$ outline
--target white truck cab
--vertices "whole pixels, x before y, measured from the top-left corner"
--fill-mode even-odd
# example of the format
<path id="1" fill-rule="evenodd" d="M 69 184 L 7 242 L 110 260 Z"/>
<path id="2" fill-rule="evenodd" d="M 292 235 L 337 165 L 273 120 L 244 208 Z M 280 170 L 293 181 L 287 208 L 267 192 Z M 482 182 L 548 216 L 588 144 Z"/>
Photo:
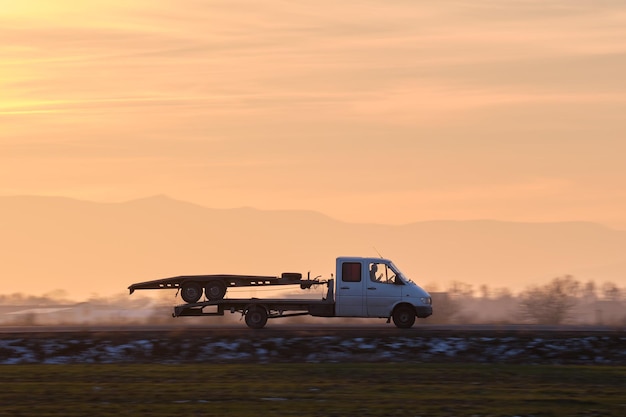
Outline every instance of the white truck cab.
<path id="1" fill-rule="evenodd" d="M 432 298 L 427 292 L 405 276 L 389 259 L 354 257 L 339 257 L 336 261 L 336 274 L 335 315 L 339 317 L 372 317 L 393 318 L 395 324 L 399 327 L 411 327 L 415 321 L 415 317 L 425 318 L 432 314 Z"/>

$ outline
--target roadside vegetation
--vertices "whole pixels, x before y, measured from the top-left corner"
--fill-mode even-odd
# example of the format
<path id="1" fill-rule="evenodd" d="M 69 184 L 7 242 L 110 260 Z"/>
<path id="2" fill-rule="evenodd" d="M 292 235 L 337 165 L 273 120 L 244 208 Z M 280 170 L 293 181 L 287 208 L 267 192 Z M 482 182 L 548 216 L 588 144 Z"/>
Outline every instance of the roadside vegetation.
<path id="1" fill-rule="evenodd" d="M 483 285 L 478 287 L 461 282 L 453 282 L 444 287 L 434 284 L 424 286 L 433 296 L 434 315 L 424 320 L 419 320 L 419 324 L 492 324 L 595 325 L 617 327 L 626 327 L 626 290 L 611 282 L 597 284 L 592 281 L 582 282 L 569 275 L 554 278 L 544 285 L 530 286 L 516 294 L 504 287 L 494 288 Z M 41 296 L 28 296 L 21 294 L 0 295 L 0 325 L 119 325 L 165 324 L 172 325 L 187 324 L 187 321 L 171 318 L 171 312 L 174 305 L 183 303 L 173 290 L 156 290 L 130 296 L 126 293 L 111 297 L 100 297 L 96 295 L 81 303 L 66 299 L 62 290 Z M 283 292 L 282 297 L 304 297 L 301 292 Z M 238 321 L 240 316 L 227 314 L 220 321 Z M 304 294 L 309 297 L 323 297 L 322 292 Z M 227 296 L 240 297 L 235 288 Z M 320 321 L 316 318 L 300 318 L 299 321 Z M 262 297 L 266 294 L 256 294 L 252 296 Z"/>
<path id="2" fill-rule="evenodd" d="M 571 324 L 584 325 L 600 325 L 618 327 L 626 327 L 626 291 L 610 281 L 599 285 L 592 281 L 582 282 L 569 275 L 554 278 L 544 285 L 530 286 L 518 294 L 514 294 L 506 288 L 491 288 L 485 285 L 477 287 L 460 282 L 453 282 L 443 291 L 437 291 L 437 287 L 428 289 L 433 297 L 434 312 L 431 322 L 442 323 L 477 323 L 561 325 Z"/>

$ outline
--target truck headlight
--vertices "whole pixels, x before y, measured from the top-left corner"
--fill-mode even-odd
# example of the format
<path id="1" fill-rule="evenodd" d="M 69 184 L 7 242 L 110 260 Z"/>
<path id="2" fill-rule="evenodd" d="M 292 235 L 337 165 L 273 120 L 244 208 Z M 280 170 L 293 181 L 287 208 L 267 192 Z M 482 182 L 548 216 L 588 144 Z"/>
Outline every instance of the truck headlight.
<path id="1" fill-rule="evenodd" d="M 421 297 L 420 300 L 423 304 L 431 305 L 432 303 L 432 298 L 430 297 Z"/>

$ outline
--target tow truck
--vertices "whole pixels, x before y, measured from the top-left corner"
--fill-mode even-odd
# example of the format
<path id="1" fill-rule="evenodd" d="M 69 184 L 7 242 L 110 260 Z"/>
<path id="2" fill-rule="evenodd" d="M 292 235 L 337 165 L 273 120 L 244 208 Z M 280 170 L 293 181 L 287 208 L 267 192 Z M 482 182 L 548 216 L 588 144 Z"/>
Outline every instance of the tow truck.
<path id="1" fill-rule="evenodd" d="M 242 313 L 248 327 L 256 329 L 263 328 L 269 319 L 308 315 L 318 317 L 357 317 L 386 318 L 388 323 L 392 320 L 398 328 L 409 328 L 414 325 L 416 318 L 425 318 L 432 315 L 432 298 L 426 291 L 405 276 L 389 259 L 361 257 L 337 257 L 336 262 L 336 274 L 325 280 L 317 278 L 311 279 L 309 274 L 305 280 L 300 273 L 283 273 L 280 277 L 241 275 L 200 275 L 180 276 L 132 284 L 129 288 L 131 294 L 137 289 L 178 289 L 185 303 L 174 307 L 173 317 L 192 316 L 223 316 L 226 311 Z M 228 287 L 263 286 L 267 285 L 300 285 L 301 289 L 308 289 L 322 284 L 327 287 L 326 295 L 321 299 L 269 298 L 224 298 Z M 200 301 L 203 287 L 206 300 Z"/>

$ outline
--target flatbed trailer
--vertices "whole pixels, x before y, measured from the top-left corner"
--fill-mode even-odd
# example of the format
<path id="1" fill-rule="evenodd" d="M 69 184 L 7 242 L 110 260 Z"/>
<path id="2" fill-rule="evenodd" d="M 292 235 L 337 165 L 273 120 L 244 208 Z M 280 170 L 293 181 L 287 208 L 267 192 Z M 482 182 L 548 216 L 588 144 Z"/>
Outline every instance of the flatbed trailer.
<path id="1" fill-rule="evenodd" d="M 282 298 L 270 299 L 260 299 L 256 298 L 244 299 L 224 299 L 178 305 L 174 308 L 173 317 L 192 316 L 223 316 L 226 311 L 232 313 L 239 312 L 245 316 L 246 324 L 252 328 L 260 328 L 264 327 L 268 319 L 308 315 L 320 317 L 335 317 L 334 284 L 334 279 L 322 282 L 318 281 L 317 284 L 324 283 L 328 285 L 327 296 L 321 300 L 309 299 L 286 299 Z"/>
<path id="2" fill-rule="evenodd" d="M 166 278 L 132 284 L 128 288 L 131 295 L 136 290 L 159 289 L 177 289 L 181 294 L 181 298 L 188 303 L 197 303 L 201 298 L 203 293 L 208 300 L 218 300 L 223 299 L 229 287 L 273 286 L 278 285 L 299 285 L 303 289 L 307 289 L 319 283 L 318 281 L 309 279 L 302 279 L 302 274 L 298 273 L 284 272 L 280 277 L 274 276 L 242 275 L 219 274 L 207 275 L 185 275 Z"/>

